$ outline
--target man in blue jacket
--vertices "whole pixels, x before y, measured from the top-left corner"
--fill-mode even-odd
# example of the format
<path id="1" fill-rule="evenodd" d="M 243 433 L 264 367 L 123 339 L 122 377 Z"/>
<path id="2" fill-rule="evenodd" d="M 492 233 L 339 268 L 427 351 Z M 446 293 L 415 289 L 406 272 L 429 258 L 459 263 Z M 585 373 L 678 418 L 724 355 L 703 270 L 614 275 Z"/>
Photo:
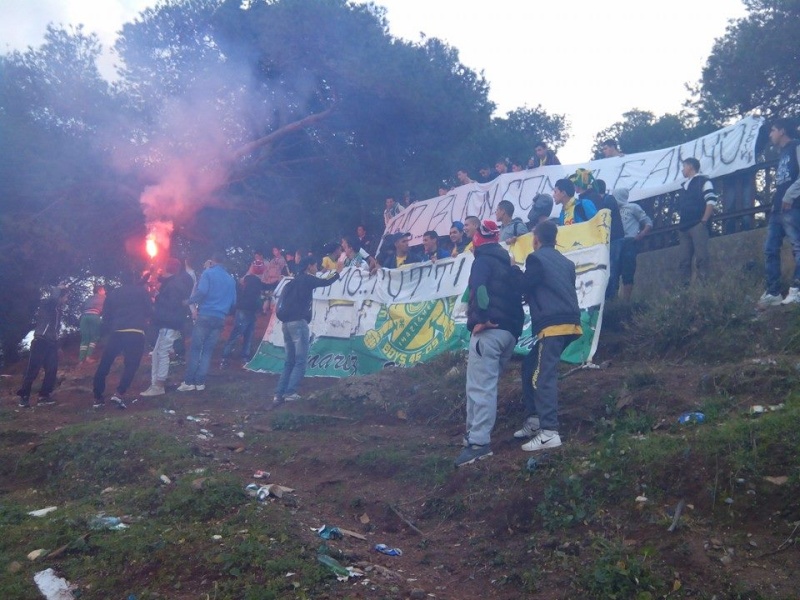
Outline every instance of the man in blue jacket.
<path id="1" fill-rule="evenodd" d="M 205 390 L 205 381 L 214 349 L 224 325 L 225 317 L 232 312 L 236 302 L 236 284 L 234 279 L 226 270 L 222 264 L 226 257 L 220 253 L 214 253 L 208 262 L 210 266 L 202 273 L 196 290 L 189 299 L 189 303 L 195 323 L 193 330 L 188 361 L 183 383 L 176 389 L 182 392 Z"/>

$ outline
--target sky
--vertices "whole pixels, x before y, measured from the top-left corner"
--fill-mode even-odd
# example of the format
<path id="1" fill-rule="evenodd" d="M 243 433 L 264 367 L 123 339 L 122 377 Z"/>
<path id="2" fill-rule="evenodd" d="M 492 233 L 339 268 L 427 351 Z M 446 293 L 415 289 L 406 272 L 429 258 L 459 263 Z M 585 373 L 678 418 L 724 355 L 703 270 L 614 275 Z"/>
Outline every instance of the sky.
<path id="1" fill-rule="evenodd" d="M 685 85 L 697 82 L 715 39 L 723 35 L 730 20 L 746 15 L 742 0 L 648 2 L 640 0 L 607 0 L 598 3 L 587 0 L 492 0 L 488 2 L 468 2 L 464 0 L 375 0 L 378 5 L 386 7 L 391 35 L 418 42 L 421 34 L 442 39 L 459 51 L 461 63 L 484 75 L 490 86 L 490 98 L 497 106 L 497 117 L 519 107 L 540 105 L 550 114 L 564 114 L 570 125 L 570 139 L 558 153 L 563 164 L 588 161 L 596 133 L 622 119 L 622 113 L 635 108 L 661 114 L 678 112 L 689 95 Z M 0 0 L 0 53 L 40 45 L 47 23 L 84 25 L 85 30 L 96 33 L 106 48 L 112 46 L 117 31 L 146 7 L 155 5 L 155 0 Z M 108 55 L 101 69 L 110 74 L 114 58 Z"/>

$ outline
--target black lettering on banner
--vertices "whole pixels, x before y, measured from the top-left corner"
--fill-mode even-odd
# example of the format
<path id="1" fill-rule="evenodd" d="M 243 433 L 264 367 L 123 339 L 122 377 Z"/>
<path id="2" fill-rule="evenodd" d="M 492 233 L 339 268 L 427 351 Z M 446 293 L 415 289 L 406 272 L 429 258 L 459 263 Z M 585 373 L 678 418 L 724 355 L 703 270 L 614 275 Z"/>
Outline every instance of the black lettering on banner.
<path id="1" fill-rule="evenodd" d="M 701 145 L 700 156 L 695 157 L 703 163 L 703 159 L 710 159 L 711 164 L 710 168 L 704 168 L 705 171 L 711 171 L 715 169 L 717 165 L 717 159 L 718 149 L 721 144 L 721 140 L 722 136 L 718 133 L 701 138 L 700 143 Z"/>
<path id="2" fill-rule="evenodd" d="M 734 163 L 736 161 L 739 154 L 739 150 L 745 139 L 746 133 L 746 126 L 743 124 L 734 129 L 734 130 L 723 133 L 721 137 L 720 158 L 722 164 L 727 165 Z M 729 158 L 726 158 L 725 152 L 726 139 L 730 136 L 736 136 L 737 134 L 739 138 Z"/>
<path id="3" fill-rule="evenodd" d="M 548 176 L 544 175 L 535 175 L 537 176 L 527 177 L 522 180 L 522 188 L 520 192 L 519 203 L 519 207 L 526 215 L 533 205 L 533 201 L 537 194 L 542 193 L 552 193 L 553 187 Z"/>
<path id="4" fill-rule="evenodd" d="M 433 213 L 430 218 L 427 225 L 426 230 L 431 230 L 438 231 L 437 227 L 445 221 L 448 232 L 452 222 L 453 206 L 457 197 L 455 194 L 451 194 L 438 199 L 433 207 Z"/>
<path id="5" fill-rule="evenodd" d="M 487 204 L 488 200 L 488 191 L 471 191 L 468 195 L 464 206 L 462 219 L 459 219 L 463 222 L 467 216 L 474 216 L 478 217 L 482 214 L 483 206 Z"/>
<path id="6" fill-rule="evenodd" d="M 757 123 L 748 128 L 747 136 L 740 146 L 740 158 L 745 161 L 752 162 L 755 160 L 754 153 L 755 140 L 761 125 Z"/>
<path id="7" fill-rule="evenodd" d="M 657 180 L 659 180 L 658 174 L 661 174 L 660 183 L 663 184 L 669 181 L 673 156 L 675 151 L 674 149 L 670 149 L 659 159 L 642 182 L 640 187 L 644 187 L 647 182 L 653 177 Z"/>
<path id="8" fill-rule="evenodd" d="M 625 180 L 635 177 L 626 170 L 629 165 L 636 165 L 640 166 L 644 165 L 646 161 L 643 158 L 638 160 L 626 160 L 620 165 L 618 174 L 613 184 L 610 189 L 612 190 L 621 187 L 626 187 L 630 190 L 634 189 L 637 185 L 641 185 L 636 181 L 629 185 Z"/>
<path id="9" fill-rule="evenodd" d="M 428 208 L 428 204 L 418 203 L 414 203 L 400 215 L 399 214 L 400 221 L 397 228 L 392 227 L 393 232 L 410 232 L 416 224 L 424 215 Z"/>
<path id="10" fill-rule="evenodd" d="M 410 273 L 410 280 L 413 282 L 415 271 L 418 276 L 417 279 L 417 283 L 410 295 L 413 299 L 422 282 L 424 277 L 429 276 L 432 270 L 432 263 L 412 269 Z"/>
<path id="11" fill-rule="evenodd" d="M 363 281 L 363 275 L 361 269 L 351 269 L 351 272 L 348 274 L 345 286 L 345 290 L 348 295 L 354 296 L 361 288 Z M 354 280 L 356 283 L 356 287 L 354 288 L 350 285 Z"/>
<path id="12" fill-rule="evenodd" d="M 395 301 L 402 291 L 404 280 L 405 270 L 399 270 L 399 278 L 387 274 L 388 281 L 386 288 L 388 295 Z M 395 279 L 399 280 L 399 287 L 396 292 L 392 292 L 392 284 Z"/>
<path id="13" fill-rule="evenodd" d="M 436 263 L 435 267 L 434 276 L 437 282 L 436 292 L 438 293 L 440 291 L 442 282 L 445 276 L 448 272 L 452 272 L 455 261 L 445 264 Z"/>

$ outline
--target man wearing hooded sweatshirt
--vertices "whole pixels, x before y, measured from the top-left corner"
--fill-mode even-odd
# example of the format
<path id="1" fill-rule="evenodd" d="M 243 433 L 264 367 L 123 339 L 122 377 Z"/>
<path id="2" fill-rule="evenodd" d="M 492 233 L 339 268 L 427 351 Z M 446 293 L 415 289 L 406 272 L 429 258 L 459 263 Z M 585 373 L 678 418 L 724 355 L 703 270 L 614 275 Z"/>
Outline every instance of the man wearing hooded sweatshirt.
<path id="1" fill-rule="evenodd" d="M 65 285 L 51 287 L 48 295 L 42 300 L 36 315 L 34 335 L 30 350 L 29 360 L 21 387 L 17 392 L 20 407 L 25 408 L 29 407 L 29 397 L 33 383 L 38 375 L 40 369 L 44 368 L 44 377 L 39 394 L 38 405 L 55 404 L 50 395 L 55 387 L 58 365 L 58 340 L 61 324 L 62 310 L 67 298 L 67 290 Z"/>
<path id="2" fill-rule="evenodd" d="M 471 334 L 466 380 L 466 394 L 467 398 L 465 448 L 455 460 L 455 466 L 460 467 L 491 456 L 490 440 L 497 413 L 497 386 L 500 374 L 511 356 L 522 329 L 524 318 L 521 295 L 516 284 L 518 272 L 511 264 L 508 252 L 499 245 L 500 232 L 495 221 L 484 220 L 473 237 L 474 259 L 471 269 L 468 286 L 469 294 L 467 316 L 467 326 Z"/>
<path id="3" fill-rule="evenodd" d="M 620 257 L 620 268 L 619 273 L 622 280 L 622 299 L 627 302 L 631 300 L 638 250 L 638 242 L 651 231 L 653 223 L 642 207 L 635 203 L 629 202 L 629 190 L 625 188 L 618 188 L 613 191 L 613 196 L 617 201 L 624 231 L 624 235 Z"/>
<path id="4" fill-rule="evenodd" d="M 93 380 L 94 408 L 101 408 L 105 405 L 104 396 L 106 379 L 117 356 L 123 354 L 124 368 L 115 393 L 110 399 L 120 409 L 126 408 L 124 395 L 131 383 L 140 364 L 145 345 L 145 330 L 152 311 L 152 305 L 149 293 L 142 285 L 138 284 L 138 277 L 133 273 L 124 273 L 121 286 L 108 293 L 103 309 L 103 326 L 112 332 L 106 345 Z"/>
<path id="5" fill-rule="evenodd" d="M 165 384 L 169 370 L 169 352 L 179 335 L 185 319 L 187 302 L 192 292 L 193 282 L 190 276 L 182 267 L 181 261 L 175 258 L 170 258 L 167 262 L 165 270 L 167 276 L 161 283 L 159 292 L 155 299 L 153 324 L 158 330 L 158 336 L 152 353 L 151 372 L 151 386 L 140 395 L 144 397 L 156 396 L 165 394 Z"/>

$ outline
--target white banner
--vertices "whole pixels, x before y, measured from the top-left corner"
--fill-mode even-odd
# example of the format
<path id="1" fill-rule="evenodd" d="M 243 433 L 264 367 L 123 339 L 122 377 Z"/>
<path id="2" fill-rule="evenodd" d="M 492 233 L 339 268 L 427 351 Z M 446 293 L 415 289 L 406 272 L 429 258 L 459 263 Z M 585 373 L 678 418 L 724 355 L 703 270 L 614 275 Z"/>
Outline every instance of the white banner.
<path id="1" fill-rule="evenodd" d="M 396 304 L 445 298 L 463 293 L 469 277 L 473 257 L 471 253 L 463 253 L 457 257 L 439 260 L 435 263 L 429 262 L 413 264 L 399 269 L 378 269 L 376 273 L 370 274 L 367 270 L 351 267 L 343 270 L 338 281 L 330 286 L 314 289 L 314 299 L 326 300 L 373 301 L 385 304 Z"/>
<path id="2" fill-rule="evenodd" d="M 408 232 L 412 234 L 411 245 L 420 244 L 424 231 L 433 230 L 440 235 L 447 235 L 453 221 L 462 221 L 471 215 L 484 219 L 493 218 L 497 205 L 502 200 L 510 200 L 515 205 L 515 215 L 525 219 L 532 206 L 533 198 L 539 193 L 552 194 L 554 181 L 572 175 L 578 167 L 590 169 L 596 179 L 605 180 L 609 192 L 618 187 L 627 187 L 630 191 L 630 200 L 634 201 L 677 190 L 685 179 L 681 169 L 683 159 L 694 157 L 700 161 L 702 174 L 714 178 L 747 168 L 755 164 L 755 144 L 763 119 L 747 116 L 737 123 L 691 142 L 666 149 L 568 165 L 549 166 L 502 175 L 489 183 L 483 184 L 474 183 L 458 187 L 443 196 L 412 204 L 389 222 L 385 233 Z M 553 215 L 558 215 L 560 208 L 556 204 Z"/>

